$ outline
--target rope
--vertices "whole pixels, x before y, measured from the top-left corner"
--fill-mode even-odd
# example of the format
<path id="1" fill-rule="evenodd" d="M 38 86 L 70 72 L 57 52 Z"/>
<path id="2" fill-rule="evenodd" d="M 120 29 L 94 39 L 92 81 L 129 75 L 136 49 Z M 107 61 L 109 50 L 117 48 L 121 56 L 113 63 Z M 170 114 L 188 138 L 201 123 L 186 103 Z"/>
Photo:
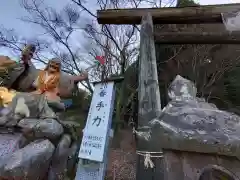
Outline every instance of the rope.
<path id="1" fill-rule="evenodd" d="M 154 168 L 154 164 L 151 159 L 152 158 L 162 158 L 163 156 L 163 152 L 156 152 L 140 151 L 136 151 L 136 155 L 137 154 L 141 156 L 144 156 L 144 166 L 147 168 Z M 152 154 L 162 154 L 160 155 L 150 155 Z"/>
<path id="2" fill-rule="evenodd" d="M 128 126 L 132 125 L 132 133 L 135 134 L 140 137 L 146 140 L 147 141 L 149 141 L 151 137 L 151 131 L 149 129 L 151 129 L 147 126 L 145 126 L 138 129 L 145 129 L 143 128 L 148 129 L 147 131 L 143 132 L 145 131 L 137 131 L 135 127 L 135 124 L 132 119 L 128 122 Z"/>
<path id="3" fill-rule="evenodd" d="M 134 126 L 132 129 L 133 134 L 135 134 L 140 137 L 144 138 L 145 140 L 149 141 L 151 137 L 151 132 L 150 131 L 146 132 L 137 131 Z"/>
<path id="4" fill-rule="evenodd" d="M 144 156 L 144 166 L 147 168 L 154 168 L 154 164 L 151 159 L 152 158 L 162 158 L 163 156 L 163 152 L 156 152 L 140 151 L 136 151 L 136 155 L 137 154 L 141 156 Z M 136 130 L 134 126 L 133 126 L 132 129 L 133 133 L 148 140 L 151 138 L 151 133 L 150 131 L 146 132 L 141 132 Z M 133 124 L 134 125 L 134 123 L 135 122 L 131 121 L 130 120 L 129 125 Z M 161 154 L 159 155 L 150 155 L 152 154 Z"/>

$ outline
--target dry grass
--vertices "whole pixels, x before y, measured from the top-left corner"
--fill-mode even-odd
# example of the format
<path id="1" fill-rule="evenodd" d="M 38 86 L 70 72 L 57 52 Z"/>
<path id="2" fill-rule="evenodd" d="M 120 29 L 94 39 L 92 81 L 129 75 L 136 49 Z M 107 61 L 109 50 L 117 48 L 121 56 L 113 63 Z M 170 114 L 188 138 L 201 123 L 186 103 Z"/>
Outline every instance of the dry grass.
<path id="1" fill-rule="evenodd" d="M 114 139 L 115 141 L 119 141 L 120 147 L 118 148 L 111 148 L 109 154 L 108 159 L 108 163 L 106 179 L 109 180 L 135 180 L 136 178 L 136 165 L 135 142 L 133 137 L 132 136 L 132 132 L 129 130 L 122 130 L 120 133 L 120 138 L 118 139 Z"/>

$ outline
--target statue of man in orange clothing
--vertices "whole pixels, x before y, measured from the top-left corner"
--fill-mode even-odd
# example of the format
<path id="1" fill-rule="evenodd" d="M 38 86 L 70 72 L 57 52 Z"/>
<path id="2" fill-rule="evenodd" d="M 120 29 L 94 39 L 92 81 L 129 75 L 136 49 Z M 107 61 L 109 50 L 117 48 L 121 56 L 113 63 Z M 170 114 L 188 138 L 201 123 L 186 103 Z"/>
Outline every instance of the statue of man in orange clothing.
<path id="1" fill-rule="evenodd" d="M 34 91 L 34 93 L 41 94 L 45 94 L 48 100 L 59 101 L 60 101 L 60 96 L 63 96 L 67 93 L 65 93 L 63 88 L 61 88 L 61 79 L 65 78 L 64 77 L 62 74 L 61 69 L 61 62 L 59 59 L 55 58 L 54 58 L 50 60 L 49 61 L 45 69 L 44 70 L 40 70 L 39 73 L 37 80 L 35 81 L 36 91 Z M 71 81 L 70 85 L 71 84 L 72 85 L 80 81 L 84 80 L 88 78 L 88 75 L 85 73 L 81 74 L 83 75 L 77 76 L 68 76 L 68 81 Z"/>

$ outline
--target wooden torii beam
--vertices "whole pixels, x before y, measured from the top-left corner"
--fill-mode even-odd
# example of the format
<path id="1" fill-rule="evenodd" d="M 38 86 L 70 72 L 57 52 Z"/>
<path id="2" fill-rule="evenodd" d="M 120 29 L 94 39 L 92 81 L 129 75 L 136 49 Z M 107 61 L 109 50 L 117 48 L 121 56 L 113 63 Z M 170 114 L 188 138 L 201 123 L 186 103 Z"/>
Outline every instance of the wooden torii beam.
<path id="1" fill-rule="evenodd" d="M 99 24 L 140 24 L 143 16 L 149 13 L 151 14 L 154 24 L 188 24 L 211 23 L 222 23 L 221 13 L 227 12 L 238 11 L 240 10 L 240 3 L 236 4 L 231 4 L 211 5 L 191 7 L 175 8 L 148 8 L 126 9 L 117 9 L 97 10 L 97 19 Z"/>
<path id="2" fill-rule="evenodd" d="M 230 33 L 226 32 L 166 32 L 156 33 L 156 31 L 154 35 L 155 41 L 156 43 L 161 44 L 240 44 L 240 33 L 238 32 L 234 32 Z"/>

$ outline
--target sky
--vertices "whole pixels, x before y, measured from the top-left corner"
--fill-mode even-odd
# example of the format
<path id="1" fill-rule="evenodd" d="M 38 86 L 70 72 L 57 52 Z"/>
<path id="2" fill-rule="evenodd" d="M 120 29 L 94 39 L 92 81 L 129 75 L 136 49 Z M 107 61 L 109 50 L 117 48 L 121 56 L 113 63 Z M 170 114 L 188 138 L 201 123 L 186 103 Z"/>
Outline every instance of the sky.
<path id="1" fill-rule="evenodd" d="M 22 21 L 22 17 L 23 18 L 29 15 L 21 6 L 21 1 L 23 0 L 8 0 L 6 1 L 4 0 L 1 5 L 0 8 L 1 15 L 0 18 L 0 27 L 3 27 L 7 29 L 14 29 L 18 35 L 28 39 L 45 38 L 44 32 L 39 26 L 32 24 L 27 23 Z M 44 0 L 44 4 L 47 6 L 52 7 L 58 11 L 62 10 L 67 4 L 72 4 L 71 0 Z M 13 53 L 7 49 L 1 48 L 0 49 L 0 54 L 3 54 L 15 59 L 16 54 Z M 95 1 L 96 0 L 92 0 L 90 5 L 88 2 L 93 12 L 96 9 L 92 9 L 92 7 L 97 7 L 93 1 Z M 79 44 L 80 41 L 75 42 Z"/>
<path id="2" fill-rule="evenodd" d="M 19 34 L 21 34 L 26 37 L 27 36 L 34 36 L 37 34 L 41 34 L 39 28 L 35 27 L 33 32 L 32 26 L 23 22 L 22 22 L 20 18 L 27 15 L 27 14 L 24 10 L 20 5 L 19 0 L 3 0 L 1 3 L 0 10 L 1 14 L 0 19 L 0 24 L 7 28 L 13 28 L 17 30 Z M 68 3 L 71 1 L 67 0 L 45 0 L 45 1 L 48 5 L 60 10 L 61 9 Z M 240 0 L 195 0 L 201 3 L 200 4 L 215 4 L 234 3 L 240 3 Z M 94 1 L 96 0 L 91 0 Z"/>
<path id="3" fill-rule="evenodd" d="M 27 13 L 20 5 L 21 0 L 2 0 L 0 8 L 1 15 L 0 18 L 0 26 L 5 28 L 8 29 L 14 29 L 17 33 L 23 37 L 28 38 L 33 38 L 40 37 L 40 39 L 43 35 L 43 30 L 38 27 L 38 26 L 30 24 L 25 23 L 20 19 L 23 17 L 28 15 Z M 44 3 L 51 7 L 55 8 L 56 10 L 60 10 L 66 5 L 72 1 L 70 0 L 45 0 Z M 240 0 L 194 0 L 202 5 L 215 4 L 240 3 Z M 15 54 L 10 51 L 7 49 L 0 48 L 0 55 L 6 55 L 13 59 L 18 59 Z M 97 0 L 85 0 L 92 11 L 92 12 L 96 11 L 98 7 L 96 5 Z M 81 44 L 85 38 L 82 38 L 83 35 L 80 33 L 76 39 L 76 43 L 80 43 Z M 37 68 L 42 68 L 45 67 L 41 64 L 38 64 L 34 63 Z M 86 89 L 81 86 L 80 88 Z"/>
<path id="4" fill-rule="evenodd" d="M 15 29 L 17 33 L 24 37 L 30 38 L 33 37 L 38 37 L 42 36 L 43 32 L 38 26 L 36 26 L 24 23 L 20 18 L 28 15 L 20 5 L 20 0 L 3 0 L 1 3 L 0 10 L 1 14 L 0 19 L 0 25 L 8 29 Z M 66 4 L 70 2 L 70 0 L 45 0 L 45 3 L 49 6 L 53 7 L 58 10 L 61 10 Z M 198 2 L 203 5 L 210 4 L 215 4 L 234 3 L 240 3 L 240 0 L 195 0 Z M 96 0 L 91 0 L 91 4 L 89 4 L 89 5 L 94 12 L 97 8 L 96 4 L 95 6 Z M 0 54 L 5 54 L 10 56 L 10 57 L 14 56 L 7 50 L 0 49 Z M 86 1 L 89 2 L 90 0 Z"/>

